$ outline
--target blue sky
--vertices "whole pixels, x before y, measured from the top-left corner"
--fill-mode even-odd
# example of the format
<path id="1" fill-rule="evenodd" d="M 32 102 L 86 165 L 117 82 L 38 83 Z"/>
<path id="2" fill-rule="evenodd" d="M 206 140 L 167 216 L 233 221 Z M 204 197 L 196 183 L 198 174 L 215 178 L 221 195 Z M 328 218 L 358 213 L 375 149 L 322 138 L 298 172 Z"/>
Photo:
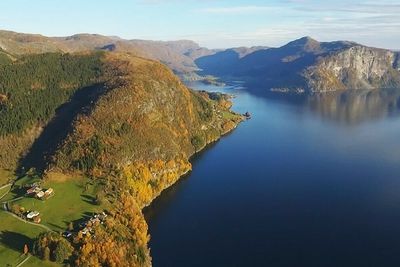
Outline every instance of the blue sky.
<path id="1" fill-rule="evenodd" d="M 400 49 L 400 0 L 361 1 L 327 0 L 263 0 L 134 0 L 11 0 L 0 0 L 0 28 L 19 32 L 38 33 L 50 36 L 62 36 L 85 32 L 119 36 L 128 39 L 141 39 L 164 40 L 191 39 L 206 47 L 217 48 L 258 45 L 279 46 L 291 40 L 307 35 L 321 41 L 340 40 L 350 40 L 373 46 Z"/>

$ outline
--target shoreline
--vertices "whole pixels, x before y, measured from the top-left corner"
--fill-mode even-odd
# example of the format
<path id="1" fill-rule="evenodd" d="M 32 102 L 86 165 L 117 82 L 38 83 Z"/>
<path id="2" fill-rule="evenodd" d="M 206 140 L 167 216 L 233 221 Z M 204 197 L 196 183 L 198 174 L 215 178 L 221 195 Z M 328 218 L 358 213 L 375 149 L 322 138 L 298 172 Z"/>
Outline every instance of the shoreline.
<path id="1" fill-rule="evenodd" d="M 163 192 L 171 187 L 175 184 L 182 178 L 186 175 L 187 175 L 192 171 L 193 167 L 193 165 L 191 168 L 180 174 L 171 182 L 165 185 L 151 200 L 142 207 L 141 206 L 142 214 L 144 209 L 150 206 Z M 207 149 L 207 147 L 210 147 L 221 139 L 228 134 L 234 131 L 239 125 L 241 122 L 245 121 L 242 117 L 241 120 L 235 124 L 235 126 L 227 131 L 222 133 L 219 137 L 205 144 L 202 148 L 191 155 L 189 156 L 188 161 L 190 162 L 193 157 L 200 153 L 201 153 Z"/>

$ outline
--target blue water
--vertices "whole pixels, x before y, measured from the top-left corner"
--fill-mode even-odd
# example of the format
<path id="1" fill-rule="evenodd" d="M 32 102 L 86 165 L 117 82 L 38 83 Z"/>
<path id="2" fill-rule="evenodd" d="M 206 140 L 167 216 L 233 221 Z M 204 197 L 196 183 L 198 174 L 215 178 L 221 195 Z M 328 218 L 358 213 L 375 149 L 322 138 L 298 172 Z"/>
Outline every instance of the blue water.
<path id="1" fill-rule="evenodd" d="M 253 117 L 193 159 L 193 171 L 161 195 L 145 212 L 151 236 L 150 246 L 154 266 L 288 266 L 292 267 L 331 266 L 400 266 L 400 134 L 399 93 L 391 91 L 373 92 L 357 92 L 344 94 L 306 97 L 275 97 L 253 94 L 244 89 L 208 87 L 192 84 L 198 89 L 217 90 L 235 94 L 234 109 L 239 112 L 250 111 Z"/>

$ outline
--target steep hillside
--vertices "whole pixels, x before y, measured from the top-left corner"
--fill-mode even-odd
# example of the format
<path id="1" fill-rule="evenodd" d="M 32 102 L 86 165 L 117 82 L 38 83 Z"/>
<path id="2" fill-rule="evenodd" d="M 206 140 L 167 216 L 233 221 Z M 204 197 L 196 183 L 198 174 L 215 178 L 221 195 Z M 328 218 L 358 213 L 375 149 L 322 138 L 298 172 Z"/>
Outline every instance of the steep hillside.
<path id="1" fill-rule="evenodd" d="M 223 134 L 229 131 L 241 120 L 240 116 L 228 116 L 230 104 L 223 96 L 219 96 L 217 100 L 211 100 L 207 93 L 201 94 L 187 89 L 172 72 L 158 63 L 127 55 L 109 54 L 106 60 L 109 65 L 106 74 L 106 86 L 108 93 L 101 96 L 89 114 L 79 116 L 73 125 L 74 129 L 54 156 L 54 161 L 49 170 L 62 171 L 77 171 L 101 176 L 109 170 L 116 168 L 123 169 L 131 183 L 144 183 L 133 187 L 140 206 L 145 205 L 166 186 L 172 183 L 181 175 L 190 169 L 189 157 L 203 148 L 206 144 L 216 140 Z"/>
<path id="2" fill-rule="evenodd" d="M 35 208 L 46 214 L 56 214 L 62 218 L 61 226 L 54 225 L 51 216 L 43 217 L 50 226 L 63 229 L 63 225 L 75 225 L 74 238 L 66 239 L 57 234 L 49 233 L 40 235 L 34 245 L 34 254 L 44 259 L 49 248 L 53 254 L 54 244 L 63 244 L 69 262 L 79 266 L 150 266 L 151 258 L 147 245 L 149 238 L 146 224 L 141 209 L 147 205 L 167 187 L 174 183 L 184 174 L 191 170 L 189 157 L 234 128 L 243 118 L 229 110 L 231 103 L 227 96 L 193 91 L 185 87 L 172 71 L 159 62 L 137 57 L 128 53 L 98 53 L 64 54 L 54 53 L 19 56 L 17 60 L 0 66 L 0 110 L 2 117 L 0 121 L 0 159 L 1 167 L 27 174 L 22 180 L 37 181 L 39 174 L 43 179 L 42 184 L 56 188 L 56 197 L 44 204 L 38 202 Z M 62 200 L 62 196 L 68 196 L 76 202 L 74 218 L 85 216 L 92 210 L 106 210 L 108 216 L 102 225 L 91 225 L 91 235 L 83 234 L 76 221 L 70 221 L 63 215 L 61 206 L 51 206 Z M 28 198 L 21 192 L 22 182 L 17 182 L 9 197 L 24 206 L 31 205 L 32 198 Z M 18 213 L 20 209 L 10 205 L 10 211 Z M 96 209 L 89 205 L 97 205 Z"/>
<path id="3" fill-rule="evenodd" d="M 388 50 L 378 49 L 357 45 L 320 59 L 315 65 L 307 68 L 304 75 L 307 80 L 308 87 L 315 91 L 326 91 L 349 88 L 354 89 L 393 88 L 400 86 L 400 72 L 397 68 L 397 55 L 393 52 Z"/>
<path id="4" fill-rule="evenodd" d="M 54 117 L 58 108 L 67 101 L 79 89 L 99 82 L 102 74 L 101 53 L 84 55 L 65 55 L 54 53 L 49 54 L 27 55 L 12 63 L 0 65 L 0 168 L 15 170 L 22 155 L 26 154 L 43 127 Z"/>
<path id="5" fill-rule="evenodd" d="M 216 140 L 223 134 L 231 130 L 242 120 L 241 116 L 233 114 L 229 111 L 230 103 L 223 95 L 212 95 L 213 101 L 207 93 L 198 93 L 187 89 L 171 71 L 159 63 L 123 54 L 108 54 L 105 59 L 107 65 L 105 69 L 106 93 L 99 98 L 89 112 L 78 116 L 73 125 L 73 129 L 54 155 L 53 160 L 48 167 L 47 176 L 51 177 L 60 172 L 75 175 L 83 174 L 93 177 L 93 182 L 102 184 L 104 200 L 115 204 L 115 213 L 111 212 L 114 222 L 105 229 L 96 230 L 97 239 L 82 239 L 77 242 L 83 249 L 78 251 L 78 263 L 93 262 L 106 265 L 118 258 L 120 264 L 124 266 L 148 265 L 150 260 L 146 245 L 148 240 L 147 228 L 142 225 L 143 218 L 138 209 L 147 205 L 167 187 L 176 181 L 181 176 L 192 169 L 188 158 L 209 143 Z M 103 250 L 111 238 L 114 242 L 108 253 L 104 254 Z M 122 226 L 126 232 L 123 237 L 118 234 Z M 119 247 L 124 247 L 126 252 L 121 257 Z M 124 212 L 130 205 L 135 213 Z M 137 240 L 132 245 L 128 245 L 132 240 Z"/>

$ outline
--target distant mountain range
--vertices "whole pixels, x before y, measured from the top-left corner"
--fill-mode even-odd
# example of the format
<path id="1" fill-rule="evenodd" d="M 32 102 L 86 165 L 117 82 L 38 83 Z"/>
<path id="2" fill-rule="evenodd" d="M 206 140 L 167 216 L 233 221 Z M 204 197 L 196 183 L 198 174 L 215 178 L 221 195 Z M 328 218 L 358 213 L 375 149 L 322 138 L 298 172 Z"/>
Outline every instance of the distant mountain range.
<path id="1" fill-rule="evenodd" d="M 225 80 L 243 80 L 252 88 L 259 88 L 272 91 L 287 92 L 318 92 L 348 89 L 367 89 L 387 87 L 400 87 L 400 52 L 364 46 L 353 42 L 344 41 L 328 42 L 319 42 L 309 37 L 304 37 L 277 48 L 262 47 L 219 49 L 209 49 L 201 47 L 193 41 L 184 40 L 178 41 L 167 41 L 127 40 L 116 37 L 105 36 L 94 34 L 79 34 L 67 37 L 47 37 L 40 35 L 24 34 L 6 31 L 0 31 L 0 52 L 10 57 L 28 53 L 59 52 L 74 52 L 100 50 L 127 52 L 135 55 L 160 61 L 170 67 L 174 72 L 182 77 L 198 79 L 200 75 L 211 75 L 219 77 Z"/>
<path id="2" fill-rule="evenodd" d="M 368 89 L 386 87 L 400 87 L 400 53 L 383 49 L 367 47 L 353 42 L 342 41 L 330 42 L 319 42 L 309 37 L 304 37 L 277 48 L 263 49 L 257 50 L 241 58 L 231 50 L 228 50 L 194 60 L 198 67 L 202 69 L 202 73 L 227 78 L 242 79 L 255 86 L 275 91 L 286 92 L 294 91 L 298 92 L 309 91 L 317 92 L 347 89 Z"/>

